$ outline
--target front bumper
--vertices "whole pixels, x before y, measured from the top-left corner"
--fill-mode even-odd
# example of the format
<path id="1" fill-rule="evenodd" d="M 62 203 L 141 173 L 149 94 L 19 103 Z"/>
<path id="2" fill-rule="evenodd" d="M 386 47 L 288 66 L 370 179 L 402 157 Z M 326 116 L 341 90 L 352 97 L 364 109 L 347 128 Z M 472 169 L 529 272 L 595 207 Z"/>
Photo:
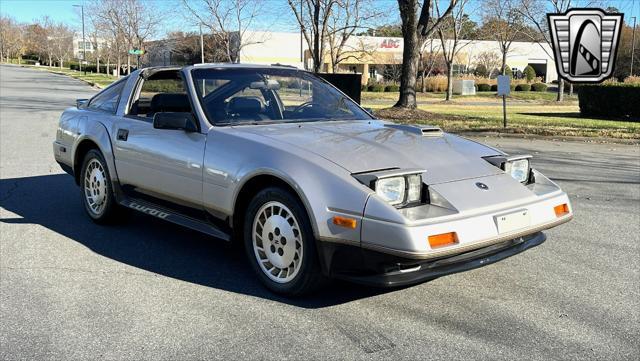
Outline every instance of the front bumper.
<path id="1" fill-rule="evenodd" d="M 435 259 L 423 260 L 410 259 L 348 245 L 327 243 L 323 246 L 322 255 L 329 268 L 329 275 L 334 278 L 343 279 L 372 286 L 385 287 L 395 287 L 409 285 L 434 279 L 447 275 L 477 268 L 494 263 L 539 245 L 547 239 L 542 231 L 526 236 L 504 241 L 470 251 Z"/>

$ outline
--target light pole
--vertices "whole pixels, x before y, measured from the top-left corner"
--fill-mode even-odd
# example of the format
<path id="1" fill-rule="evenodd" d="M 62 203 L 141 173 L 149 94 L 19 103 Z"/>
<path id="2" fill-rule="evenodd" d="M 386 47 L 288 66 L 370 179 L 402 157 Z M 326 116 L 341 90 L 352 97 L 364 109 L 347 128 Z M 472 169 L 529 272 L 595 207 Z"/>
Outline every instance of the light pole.
<path id="1" fill-rule="evenodd" d="M 635 43 L 636 23 L 636 16 L 632 17 L 634 21 L 633 20 L 632 44 L 631 57 L 630 76 L 633 76 L 633 65 L 634 61 Z"/>
<path id="2" fill-rule="evenodd" d="M 201 56 L 201 63 L 205 64 L 204 63 L 204 45 L 202 27 L 202 23 L 199 24 L 200 34 L 200 38 Z"/>
<path id="3" fill-rule="evenodd" d="M 84 9 L 83 3 L 82 5 L 73 5 L 73 7 L 79 7 L 81 8 L 82 26 L 82 42 L 83 58 L 79 63 L 80 69 L 82 69 L 82 62 L 86 60 L 86 47 L 85 30 Z M 86 67 L 84 67 L 84 75 L 86 75 Z"/>

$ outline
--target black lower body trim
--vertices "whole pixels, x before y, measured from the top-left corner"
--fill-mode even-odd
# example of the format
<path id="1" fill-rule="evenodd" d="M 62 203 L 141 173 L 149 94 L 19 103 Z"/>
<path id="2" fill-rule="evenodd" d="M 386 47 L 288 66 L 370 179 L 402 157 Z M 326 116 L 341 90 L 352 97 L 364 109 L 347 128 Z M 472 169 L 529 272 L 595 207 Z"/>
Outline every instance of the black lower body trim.
<path id="1" fill-rule="evenodd" d="M 398 287 L 422 282 L 438 278 L 442 276 L 474 269 L 494 263 L 517 254 L 541 244 L 547 239 L 543 232 L 538 232 L 528 236 L 514 239 L 478 249 L 437 259 L 427 260 L 413 260 L 364 249 L 360 247 L 326 243 L 322 247 L 322 256 L 328 274 L 332 277 L 368 285 L 383 287 Z"/>
<path id="2" fill-rule="evenodd" d="M 75 176 L 74 172 L 72 167 L 64 163 L 57 161 L 58 164 L 61 168 L 64 171 L 68 174 L 74 176 Z"/>

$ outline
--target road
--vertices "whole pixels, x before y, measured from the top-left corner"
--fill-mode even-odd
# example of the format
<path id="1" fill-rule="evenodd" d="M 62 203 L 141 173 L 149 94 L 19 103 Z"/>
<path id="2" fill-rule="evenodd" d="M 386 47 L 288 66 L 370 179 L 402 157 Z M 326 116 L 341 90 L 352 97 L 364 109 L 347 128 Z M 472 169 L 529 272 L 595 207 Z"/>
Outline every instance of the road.
<path id="1" fill-rule="evenodd" d="M 512 152 L 533 153 L 535 166 L 557 181 L 570 195 L 575 211 L 574 221 L 547 232 L 547 243 L 497 264 L 402 289 L 383 291 L 336 282 L 317 295 L 299 300 L 282 299 L 267 292 L 252 275 L 241 252 L 206 236 L 135 213 L 121 225 L 107 227 L 95 225 L 85 216 L 76 184 L 54 162 L 51 146 L 60 112 L 77 98 L 90 96 L 95 91 L 79 81 L 30 69 L 1 66 L 0 79 L 0 359 L 161 359 L 180 360 L 203 359 L 502 359 L 506 360 L 597 359 L 635 360 L 639 358 L 640 321 L 640 146 L 626 145 L 487 138 L 481 140 Z"/>

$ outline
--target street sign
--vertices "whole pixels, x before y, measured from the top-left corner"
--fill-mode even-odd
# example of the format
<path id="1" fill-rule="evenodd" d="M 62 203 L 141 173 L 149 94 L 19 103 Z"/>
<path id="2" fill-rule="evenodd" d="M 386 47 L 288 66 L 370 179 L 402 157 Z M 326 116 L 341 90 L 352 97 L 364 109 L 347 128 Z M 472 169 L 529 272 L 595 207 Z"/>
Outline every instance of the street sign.
<path id="1" fill-rule="evenodd" d="M 497 95 L 501 96 L 504 95 L 509 95 L 510 93 L 510 76 L 504 75 L 499 75 L 497 78 L 498 87 L 497 90 Z"/>
<path id="2" fill-rule="evenodd" d="M 506 96 L 510 94 L 510 83 L 511 77 L 506 75 L 499 75 L 497 78 L 497 95 L 502 96 L 503 110 L 503 127 L 507 129 L 506 99 Z"/>
<path id="3" fill-rule="evenodd" d="M 138 49 L 130 49 L 128 52 L 129 54 L 134 55 L 142 55 L 146 52 L 144 50 Z"/>

